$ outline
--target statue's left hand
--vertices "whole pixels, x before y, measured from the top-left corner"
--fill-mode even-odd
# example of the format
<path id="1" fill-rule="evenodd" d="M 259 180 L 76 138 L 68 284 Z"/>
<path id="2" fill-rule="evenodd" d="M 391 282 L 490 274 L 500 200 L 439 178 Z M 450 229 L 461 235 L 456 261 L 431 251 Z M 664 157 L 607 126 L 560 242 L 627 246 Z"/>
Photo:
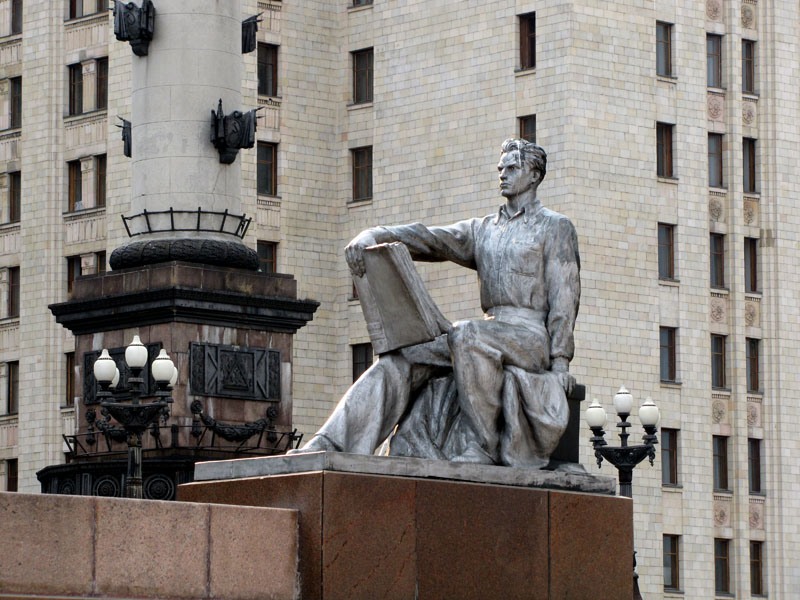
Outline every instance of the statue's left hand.
<path id="1" fill-rule="evenodd" d="M 351 272 L 354 276 L 361 277 L 365 271 L 365 267 L 363 257 L 363 253 L 366 248 L 377 243 L 374 236 L 368 230 L 363 232 L 349 243 L 345 249 L 345 258 Z"/>
<path id="2" fill-rule="evenodd" d="M 567 397 L 571 396 L 574 387 L 576 383 L 575 378 L 568 372 L 557 372 L 559 382 L 565 391 Z"/>

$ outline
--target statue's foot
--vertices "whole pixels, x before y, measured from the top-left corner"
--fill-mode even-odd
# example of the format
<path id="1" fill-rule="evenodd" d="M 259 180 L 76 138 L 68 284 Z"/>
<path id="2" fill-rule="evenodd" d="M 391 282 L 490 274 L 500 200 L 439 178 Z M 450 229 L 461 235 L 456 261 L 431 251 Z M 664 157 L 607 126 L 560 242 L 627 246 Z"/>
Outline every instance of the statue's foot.
<path id="1" fill-rule="evenodd" d="M 329 439 L 320 435 L 314 435 L 310 441 L 301 448 L 288 450 L 286 454 L 288 455 L 295 454 L 329 451 L 337 451 L 337 449 Z"/>
<path id="2" fill-rule="evenodd" d="M 494 465 L 495 461 L 481 448 L 476 445 L 470 444 L 466 451 L 452 459 L 452 462 L 469 463 L 475 464 Z"/>

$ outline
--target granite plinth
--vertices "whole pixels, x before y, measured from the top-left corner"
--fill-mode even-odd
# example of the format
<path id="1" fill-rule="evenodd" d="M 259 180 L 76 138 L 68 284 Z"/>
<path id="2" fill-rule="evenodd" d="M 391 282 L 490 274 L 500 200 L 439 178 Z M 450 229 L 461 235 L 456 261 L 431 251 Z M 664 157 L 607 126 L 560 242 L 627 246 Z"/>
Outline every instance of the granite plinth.
<path id="1" fill-rule="evenodd" d="M 533 472 L 523 469 L 454 464 L 418 459 L 353 456 L 337 452 L 198 464 L 197 477 L 205 480 L 179 486 L 179 500 L 297 509 L 299 513 L 299 570 L 301 598 L 329 600 L 391 598 L 459 599 L 514 598 L 588 600 L 598 598 L 628 600 L 632 597 L 632 568 L 633 539 L 632 502 L 627 498 L 612 496 L 613 480 L 572 473 Z M 599 493 L 586 493 L 533 485 L 575 487 L 594 479 Z M 470 480 L 482 478 L 505 479 L 503 483 Z"/>
<path id="2" fill-rule="evenodd" d="M 504 467 L 403 457 L 368 456 L 334 452 L 316 452 L 284 456 L 260 457 L 199 463 L 195 465 L 194 481 L 224 480 L 319 471 L 324 471 L 435 479 L 581 492 L 611 495 L 616 493 L 616 482 L 613 478 L 591 475 L 582 471 L 581 465 L 574 465 L 572 471 L 551 471 L 514 467 Z"/>

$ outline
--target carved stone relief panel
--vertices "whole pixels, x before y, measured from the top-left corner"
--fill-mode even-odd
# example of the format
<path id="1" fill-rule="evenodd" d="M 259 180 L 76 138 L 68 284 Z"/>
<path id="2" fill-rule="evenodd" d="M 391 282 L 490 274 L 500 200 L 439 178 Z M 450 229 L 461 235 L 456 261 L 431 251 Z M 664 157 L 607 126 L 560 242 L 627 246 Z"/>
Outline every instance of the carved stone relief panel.
<path id="1" fill-rule="evenodd" d="M 727 424 L 729 419 L 728 397 L 723 395 L 713 394 L 712 397 L 712 422 L 715 424 Z"/>
<path id="2" fill-rule="evenodd" d="M 712 323 L 721 324 L 727 324 L 728 306 L 727 297 L 717 294 L 713 294 L 710 300 L 709 315 Z"/>
<path id="3" fill-rule="evenodd" d="M 718 495 L 714 495 L 714 523 L 715 527 L 720 528 L 730 527 L 731 523 L 731 498 L 726 496 Z"/>
<path id="4" fill-rule="evenodd" d="M 765 506 L 763 498 L 750 498 L 749 515 L 749 524 L 751 529 L 760 530 L 764 529 Z"/>
<path id="5" fill-rule="evenodd" d="M 743 124 L 747 127 L 757 127 L 757 103 L 753 101 L 744 101 L 742 105 L 742 118 Z"/>
<path id="6" fill-rule="evenodd" d="M 741 9 L 741 25 L 746 29 L 757 29 L 757 8 L 754 0 L 750 1 L 744 0 Z"/>
<path id="7" fill-rule="evenodd" d="M 760 310 L 760 302 L 754 299 L 752 299 L 745 302 L 745 324 L 749 327 L 761 327 Z"/>
<path id="8" fill-rule="evenodd" d="M 724 223 L 726 219 L 725 208 L 725 194 L 723 193 L 711 192 L 709 200 L 709 216 L 712 221 Z"/>
<path id="9" fill-rule="evenodd" d="M 762 404 L 760 398 L 748 398 L 747 407 L 747 423 L 749 427 L 762 427 Z"/>
<path id="10" fill-rule="evenodd" d="M 191 392 L 196 395 L 225 397 L 263 401 L 279 401 L 281 392 L 280 377 L 280 350 L 210 344 L 192 343 L 190 350 L 190 376 Z"/>
<path id="11" fill-rule="evenodd" d="M 709 20 L 714 21 L 722 21 L 722 0 L 706 0 L 706 15 Z"/>
<path id="12" fill-rule="evenodd" d="M 724 96 L 720 94 L 709 93 L 707 99 L 707 105 L 708 117 L 713 121 L 722 122 L 724 119 Z"/>
<path id="13" fill-rule="evenodd" d="M 760 221 L 759 217 L 760 215 L 760 210 L 759 201 L 751 198 L 745 198 L 743 205 L 743 215 L 746 226 L 759 227 Z"/>

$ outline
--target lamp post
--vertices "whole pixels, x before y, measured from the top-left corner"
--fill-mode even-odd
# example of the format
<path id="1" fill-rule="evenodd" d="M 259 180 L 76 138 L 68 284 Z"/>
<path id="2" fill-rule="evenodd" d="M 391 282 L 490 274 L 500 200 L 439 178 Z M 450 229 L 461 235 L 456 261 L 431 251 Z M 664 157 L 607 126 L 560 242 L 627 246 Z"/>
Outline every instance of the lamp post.
<path id="1" fill-rule="evenodd" d="M 139 336 L 135 335 L 132 342 L 125 350 L 125 361 L 131 374 L 128 380 L 131 399 L 130 403 L 113 401 L 114 395 L 112 391 L 119 379 L 119 370 L 107 350 L 103 349 L 93 368 L 94 375 L 101 388 L 98 394 L 102 408 L 118 421 L 125 431 L 128 448 L 128 458 L 125 488 L 125 496 L 129 498 L 143 498 L 142 471 L 142 433 L 161 415 L 168 415 L 168 408 L 172 400 L 169 389 L 177 379 L 177 369 L 163 348 L 151 364 L 151 373 L 157 385 L 156 402 L 141 403 L 144 381 L 141 374 L 147 363 L 148 353 L 147 349 L 141 342 Z"/>
<path id="2" fill-rule="evenodd" d="M 586 421 L 594 435 L 591 439 L 599 468 L 604 458 L 619 470 L 620 495 L 632 498 L 632 479 L 633 469 L 647 457 L 652 466 L 655 456 L 655 446 L 658 442 L 656 432 L 656 427 L 660 417 L 659 410 L 651 398 L 647 397 L 639 409 L 639 417 L 645 431 L 642 444 L 628 445 L 629 434 L 626 430 L 632 425 L 627 420 L 630 415 L 633 403 L 632 395 L 623 385 L 614 397 L 613 403 L 620 420 L 617 425 L 621 430 L 619 437 L 621 441 L 620 446 L 609 446 L 605 440 L 603 428 L 607 421 L 606 412 L 595 398 L 586 411 Z M 633 569 L 634 588 L 633 595 L 634 600 L 641 600 L 636 569 L 636 559 L 634 550 Z"/>

